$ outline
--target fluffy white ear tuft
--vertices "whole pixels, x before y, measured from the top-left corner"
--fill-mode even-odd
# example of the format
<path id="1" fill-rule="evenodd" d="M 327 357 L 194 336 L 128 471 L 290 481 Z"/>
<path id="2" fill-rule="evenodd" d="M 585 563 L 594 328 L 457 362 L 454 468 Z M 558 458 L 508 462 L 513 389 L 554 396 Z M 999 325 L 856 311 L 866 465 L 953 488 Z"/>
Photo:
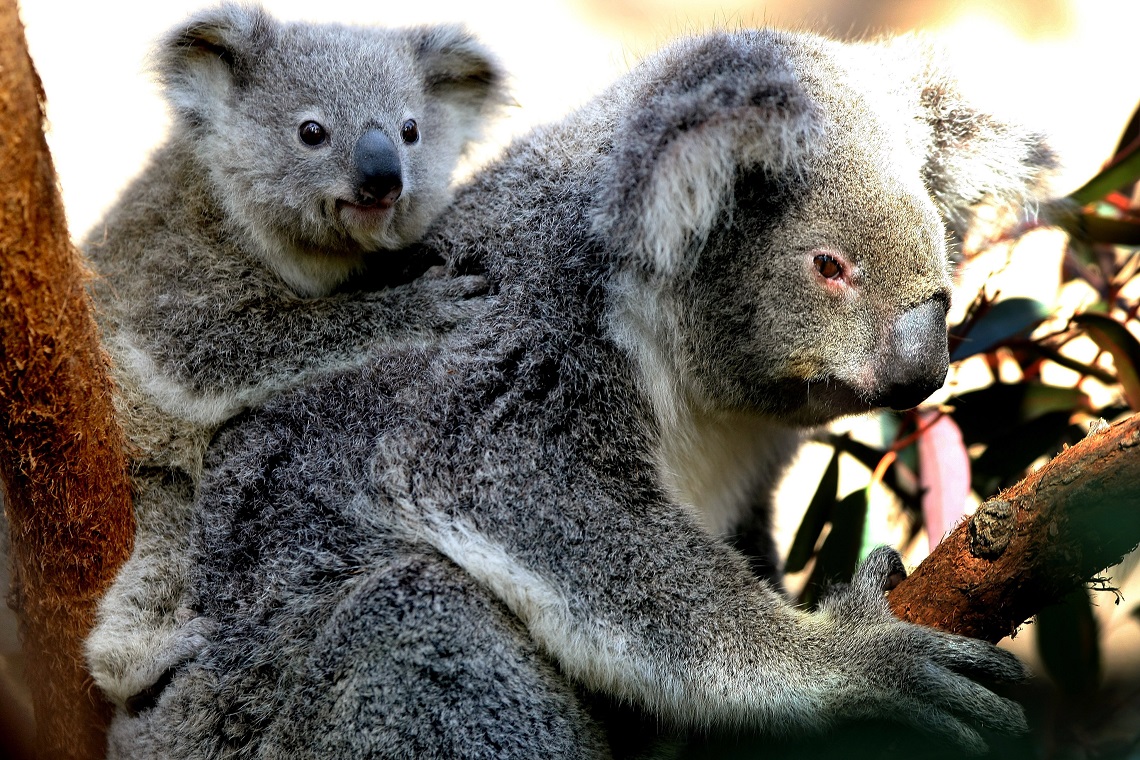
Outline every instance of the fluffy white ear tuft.
<path id="1" fill-rule="evenodd" d="M 716 222 L 732 209 L 734 183 L 743 171 L 760 170 L 774 177 L 797 169 L 820 139 L 820 118 L 771 38 L 763 31 L 748 35 L 716 36 L 676 48 L 643 64 L 649 75 L 641 90 L 647 93 L 618 126 L 613 150 L 594 216 L 594 232 L 611 246 L 652 272 L 670 274 L 690 264 Z"/>
<path id="2" fill-rule="evenodd" d="M 960 237 L 965 233 L 976 207 L 983 203 L 994 203 L 1020 210 L 1035 207 L 1050 175 L 1057 167 L 1059 161 L 1042 134 L 1028 129 L 1012 120 L 981 111 L 964 96 L 957 81 L 949 72 L 944 52 L 931 41 L 911 34 L 885 43 L 898 54 L 907 72 L 904 77 L 913 81 L 913 94 L 920 118 L 930 132 L 924 170 L 924 178 L 952 233 Z"/>
<path id="3" fill-rule="evenodd" d="M 260 51 L 273 44 L 277 34 L 277 23 L 258 6 L 225 3 L 217 7 L 200 12 L 166 35 L 159 44 L 154 57 L 154 69 L 165 88 L 167 97 L 176 114 L 191 126 L 197 126 L 218 117 L 214 110 L 221 104 L 230 88 L 241 84 Z"/>

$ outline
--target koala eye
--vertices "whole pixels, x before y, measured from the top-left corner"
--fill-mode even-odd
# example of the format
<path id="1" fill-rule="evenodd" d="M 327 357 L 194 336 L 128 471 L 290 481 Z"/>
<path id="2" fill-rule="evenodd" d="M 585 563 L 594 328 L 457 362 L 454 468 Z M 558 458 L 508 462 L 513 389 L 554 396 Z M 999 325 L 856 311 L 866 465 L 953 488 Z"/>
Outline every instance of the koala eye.
<path id="1" fill-rule="evenodd" d="M 827 279 L 835 279 L 842 275 L 843 271 L 843 267 L 835 257 L 827 254 L 819 254 L 814 257 L 814 264 L 820 275 Z"/>
<path id="2" fill-rule="evenodd" d="M 327 138 L 327 133 L 324 127 L 320 124 L 314 121 L 306 121 L 299 127 L 299 135 L 302 142 L 310 146 L 316 146 L 322 144 Z"/>
<path id="3" fill-rule="evenodd" d="M 406 144 L 416 143 L 419 137 L 418 125 L 414 119 L 408 119 L 403 124 L 401 130 L 401 137 Z"/>

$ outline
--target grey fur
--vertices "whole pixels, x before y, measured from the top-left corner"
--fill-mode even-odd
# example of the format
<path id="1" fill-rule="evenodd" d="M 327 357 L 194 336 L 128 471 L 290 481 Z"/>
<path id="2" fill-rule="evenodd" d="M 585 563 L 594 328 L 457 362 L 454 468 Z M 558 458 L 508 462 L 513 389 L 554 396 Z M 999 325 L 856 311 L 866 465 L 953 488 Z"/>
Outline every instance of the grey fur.
<path id="1" fill-rule="evenodd" d="M 445 277 L 440 266 L 417 278 L 434 260 L 395 251 L 417 240 L 452 198 L 451 175 L 463 152 L 503 98 L 502 73 L 485 49 L 458 26 L 385 29 L 276 22 L 258 7 L 227 4 L 200 13 L 170 32 L 158 46 L 155 65 L 175 117 L 170 137 L 83 246 L 98 275 L 92 286 L 100 325 L 114 362 L 118 409 L 128 436 L 139 526 L 136 551 L 103 602 L 87 651 L 95 681 L 120 705 L 150 689 L 163 672 L 201 647 L 204 631 L 179 607 L 190 505 L 207 442 L 220 424 L 244 408 L 316 376 L 353 366 L 384 345 L 428 344 L 481 309 L 487 282 L 479 276 Z M 368 129 L 394 148 L 403 190 L 391 208 L 356 206 L 363 169 L 353 151 Z M 311 119 L 323 125 L 328 137 L 318 146 L 302 143 L 298 127 Z M 408 119 L 417 121 L 419 138 L 409 144 L 400 134 Z"/>
<path id="2" fill-rule="evenodd" d="M 1024 731 L 1022 710 L 966 677 L 1019 678 L 1025 671 L 1012 655 L 985 644 L 902 623 L 890 614 L 882 593 L 902 569 L 897 553 L 882 548 L 814 614 L 794 609 L 728 540 L 769 492 L 804 429 L 876 404 L 893 364 L 918 359 L 920 389 L 945 368 L 945 325 L 932 330 L 906 315 L 943 314 L 948 269 L 943 222 L 980 200 L 931 166 L 952 166 L 944 148 L 1001 167 L 989 192 L 1000 199 L 1029 194 L 1049 162 L 1039 136 L 1009 126 L 948 140 L 928 108 L 929 58 L 917 42 L 851 46 L 786 31 L 740 31 L 685 40 L 649 59 L 582 110 L 521 140 L 469 184 L 423 245 L 460 269 L 483 268 L 498 289 L 496 302 L 437 346 L 376 353 L 372 363 L 274 399 L 219 435 L 208 457 L 193 542 L 195 608 L 210 644 L 176 671 L 152 709 L 117 717 L 110 739 L 113 757 L 608 757 L 600 703 L 623 705 L 655 727 L 785 733 L 820 730 L 848 718 L 893 717 L 980 750 L 979 728 Z M 816 256 L 831 250 L 845 263 L 842 283 L 825 277 Z M 948 90 L 940 112 L 970 113 Z"/>

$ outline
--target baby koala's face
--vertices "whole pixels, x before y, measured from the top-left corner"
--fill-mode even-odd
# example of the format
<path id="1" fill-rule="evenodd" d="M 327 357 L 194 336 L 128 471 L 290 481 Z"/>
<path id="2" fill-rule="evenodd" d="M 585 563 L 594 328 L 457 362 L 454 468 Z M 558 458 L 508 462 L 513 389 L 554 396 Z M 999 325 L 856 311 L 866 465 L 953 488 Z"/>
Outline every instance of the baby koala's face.
<path id="1" fill-rule="evenodd" d="M 248 76 L 237 80 L 224 107 L 223 118 L 211 127 L 216 152 L 210 164 L 215 183 L 240 211 L 292 246 L 317 249 L 330 255 L 400 248 L 417 239 L 450 198 L 451 175 L 465 144 L 447 110 L 433 102 L 411 36 L 402 30 L 358 29 L 317 26 L 292 26 L 279 29 L 274 43 L 253 60 Z"/>
<path id="2" fill-rule="evenodd" d="M 325 291 L 373 251 L 399 249 L 419 239 L 451 199 L 451 175 L 466 147 L 500 97 L 501 73 L 479 45 L 458 26 L 395 29 L 279 23 L 257 9 L 225 5 L 172 34 L 160 52 L 159 70 L 171 101 L 229 219 L 249 231 L 266 261 L 298 291 L 311 295 Z"/>

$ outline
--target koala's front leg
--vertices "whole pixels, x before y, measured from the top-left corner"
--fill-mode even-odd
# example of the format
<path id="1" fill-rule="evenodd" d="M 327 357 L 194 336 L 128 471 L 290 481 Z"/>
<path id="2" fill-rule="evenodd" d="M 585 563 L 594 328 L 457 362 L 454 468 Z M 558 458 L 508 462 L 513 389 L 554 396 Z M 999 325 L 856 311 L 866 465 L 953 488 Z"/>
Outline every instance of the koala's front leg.
<path id="1" fill-rule="evenodd" d="M 592 688 L 686 726 L 744 727 L 770 733 L 818 730 L 843 719 L 869 717 L 897 719 L 944 735 L 973 751 L 986 747 L 976 725 L 1005 732 L 1026 729 L 1022 709 L 969 679 L 980 676 L 1002 680 L 1023 678 L 1024 670 L 1013 656 L 988 644 L 900 622 L 891 615 L 882 596 L 889 578 L 903 569 L 894 551 L 880 549 L 862 566 L 852 585 L 829 600 L 817 615 L 794 609 L 769 585 L 755 578 L 739 555 L 696 527 L 679 508 L 661 504 L 630 508 L 630 504 L 591 504 L 587 537 L 566 541 L 575 530 L 575 510 L 559 510 L 538 531 L 504 523 L 493 539 L 480 514 L 481 532 L 457 522 L 436 527 L 440 549 L 491 589 L 525 622 L 531 634 L 569 676 Z"/>
<path id="2" fill-rule="evenodd" d="M 119 352 L 132 364 L 145 390 L 167 409 L 185 418 L 213 425 L 270 396 L 319 375 L 362 364 L 382 350 L 430 344 L 486 307 L 487 279 L 477 275 L 451 276 L 433 269 L 415 280 L 395 287 L 305 299 L 265 287 L 256 288 L 239 299 L 222 289 L 170 299 L 157 316 L 137 319 L 118 338 L 124 344 Z"/>

